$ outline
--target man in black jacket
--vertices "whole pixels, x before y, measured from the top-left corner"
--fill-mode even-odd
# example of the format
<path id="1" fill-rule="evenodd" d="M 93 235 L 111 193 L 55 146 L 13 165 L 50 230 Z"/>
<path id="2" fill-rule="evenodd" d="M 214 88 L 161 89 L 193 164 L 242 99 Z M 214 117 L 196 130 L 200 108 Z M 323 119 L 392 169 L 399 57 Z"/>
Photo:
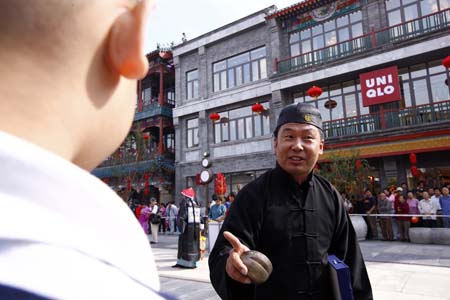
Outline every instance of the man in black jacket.
<path id="1" fill-rule="evenodd" d="M 244 187 L 238 195 L 222 228 L 209 259 L 211 282 L 222 299 L 333 299 L 327 264 L 328 254 L 334 254 L 349 266 L 354 296 L 355 299 L 373 299 L 371 286 L 354 230 L 337 191 L 327 180 L 313 173 L 313 169 L 323 151 L 324 144 L 320 112 L 311 105 L 301 103 L 288 105 L 281 111 L 274 134 L 274 146 L 277 163 L 276 167 Z M 273 265 L 273 272 L 265 283 L 258 285 L 252 285 L 247 275 L 247 269 L 239 256 L 250 249 L 259 251 L 268 256 Z"/>

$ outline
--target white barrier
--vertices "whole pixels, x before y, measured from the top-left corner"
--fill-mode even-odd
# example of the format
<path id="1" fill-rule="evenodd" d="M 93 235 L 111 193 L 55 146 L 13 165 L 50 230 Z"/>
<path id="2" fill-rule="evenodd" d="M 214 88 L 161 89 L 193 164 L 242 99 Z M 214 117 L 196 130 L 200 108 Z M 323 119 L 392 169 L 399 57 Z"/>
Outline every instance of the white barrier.
<path id="1" fill-rule="evenodd" d="M 216 241 L 221 228 L 223 222 L 218 222 L 211 220 L 209 220 L 208 225 L 208 252 L 209 254 L 212 250 Z"/>

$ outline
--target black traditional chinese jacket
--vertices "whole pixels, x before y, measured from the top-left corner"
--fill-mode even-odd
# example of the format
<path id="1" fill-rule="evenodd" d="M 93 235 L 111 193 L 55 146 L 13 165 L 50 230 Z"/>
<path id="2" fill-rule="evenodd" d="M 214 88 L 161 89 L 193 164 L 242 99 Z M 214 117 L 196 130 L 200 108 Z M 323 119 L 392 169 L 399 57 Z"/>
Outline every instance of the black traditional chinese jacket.
<path id="1" fill-rule="evenodd" d="M 209 259 L 210 276 L 213 286 L 222 299 L 242 300 L 247 299 L 268 299 L 272 300 L 297 299 L 333 299 L 330 279 L 327 264 L 328 254 L 334 254 L 349 266 L 355 300 L 366 299 L 373 299 L 370 282 L 353 227 L 345 210 L 339 194 L 333 186 L 323 177 L 311 174 L 309 180 L 301 185 L 297 184 L 290 175 L 278 166 L 245 186 L 238 194 L 222 227 Z M 226 274 L 225 267 L 230 245 L 223 236 L 223 231 L 230 231 L 251 249 L 257 250 L 267 255 L 273 265 L 273 272 L 266 282 L 258 286 L 242 284 L 233 280 Z"/>

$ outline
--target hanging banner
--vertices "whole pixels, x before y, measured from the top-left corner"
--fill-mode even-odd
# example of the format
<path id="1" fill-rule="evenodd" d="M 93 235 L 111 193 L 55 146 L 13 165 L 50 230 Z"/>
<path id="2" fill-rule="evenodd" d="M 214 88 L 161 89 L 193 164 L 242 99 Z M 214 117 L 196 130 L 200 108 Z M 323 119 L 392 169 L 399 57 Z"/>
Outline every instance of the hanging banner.
<path id="1" fill-rule="evenodd" d="M 392 67 L 386 68 L 366 73 L 360 74 L 361 91 L 362 95 L 363 105 L 365 107 L 383 103 L 392 102 L 397 101 L 401 99 L 401 95 L 398 74 L 398 70 L 396 65 Z"/>

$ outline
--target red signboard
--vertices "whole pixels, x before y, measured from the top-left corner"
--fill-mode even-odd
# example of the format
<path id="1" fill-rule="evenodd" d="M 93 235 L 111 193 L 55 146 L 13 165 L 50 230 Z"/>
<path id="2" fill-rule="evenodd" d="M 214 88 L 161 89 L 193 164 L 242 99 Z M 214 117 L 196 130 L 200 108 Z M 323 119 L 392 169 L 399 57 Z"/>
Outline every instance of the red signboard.
<path id="1" fill-rule="evenodd" d="M 392 67 L 386 68 L 366 73 L 360 74 L 360 79 L 362 96 L 363 100 L 363 106 L 369 106 L 384 103 L 390 102 L 397 101 L 401 99 L 401 95 L 398 74 L 398 70 L 396 65 Z"/>

